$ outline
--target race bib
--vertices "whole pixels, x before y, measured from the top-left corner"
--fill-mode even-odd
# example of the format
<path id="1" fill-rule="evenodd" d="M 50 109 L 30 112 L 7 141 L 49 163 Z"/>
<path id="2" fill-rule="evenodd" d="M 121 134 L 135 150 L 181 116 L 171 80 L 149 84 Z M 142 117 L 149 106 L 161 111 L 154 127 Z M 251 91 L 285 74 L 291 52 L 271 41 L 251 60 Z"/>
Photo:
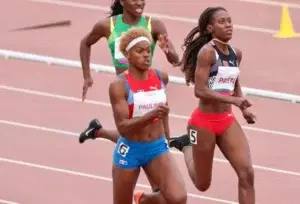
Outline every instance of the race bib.
<path id="1" fill-rule="evenodd" d="M 154 89 L 154 91 L 142 92 L 134 93 L 133 98 L 134 98 L 134 102 L 133 117 L 140 117 L 155 109 L 158 105 L 160 103 L 166 103 L 167 101 L 166 95 L 164 89 L 156 90 L 158 88 L 154 86 L 155 87 L 151 87 Z"/>
<path id="2" fill-rule="evenodd" d="M 197 131 L 193 129 L 190 129 L 189 132 L 190 143 L 193 144 L 197 144 Z"/>
<path id="3" fill-rule="evenodd" d="M 121 156 L 126 157 L 126 156 L 128 152 L 130 147 L 122 142 L 120 144 L 119 143 L 118 152 Z"/>
<path id="4" fill-rule="evenodd" d="M 217 76 L 215 76 L 211 84 L 208 85 L 214 90 L 224 90 L 233 91 L 235 87 L 235 83 L 237 78 L 238 78 L 240 72 L 238 68 L 236 67 L 226 67 L 220 66 L 218 72 Z"/>
<path id="5" fill-rule="evenodd" d="M 115 50 L 114 55 L 115 59 L 119 60 L 120 59 L 124 59 L 126 58 L 122 53 L 120 50 L 120 40 L 121 38 L 119 37 L 115 39 Z"/>

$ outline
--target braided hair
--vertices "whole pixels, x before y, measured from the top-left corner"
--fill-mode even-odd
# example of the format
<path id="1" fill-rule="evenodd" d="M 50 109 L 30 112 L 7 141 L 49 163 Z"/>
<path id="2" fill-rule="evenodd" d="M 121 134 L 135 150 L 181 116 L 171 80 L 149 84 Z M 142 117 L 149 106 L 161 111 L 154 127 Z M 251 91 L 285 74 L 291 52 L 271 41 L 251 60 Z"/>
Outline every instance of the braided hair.
<path id="1" fill-rule="evenodd" d="M 187 85 L 191 84 L 190 83 L 194 84 L 195 82 L 195 72 L 197 64 L 197 58 L 199 50 L 206 44 L 210 41 L 212 40 L 212 36 L 207 29 L 207 27 L 212 20 L 216 12 L 222 10 L 226 11 L 226 9 L 222 7 L 208 7 L 201 15 L 198 21 L 198 26 L 192 29 L 190 33 L 187 36 L 184 41 L 184 44 L 182 45 L 183 49 L 185 48 L 182 59 L 179 63 L 178 65 L 181 66 L 181 70 L 185 75 L 185 80 Z M 196 33 L 197 34 L 199 35 L 195 37 Z"/>
<path id="2" fill-rule="evenodd" d="M 121 0 L 113 0 L 111 5 L 110 8 L 109 17 L 116 16 L 116 15 L 123 14 L 123 7 L 121 3 Z"/>

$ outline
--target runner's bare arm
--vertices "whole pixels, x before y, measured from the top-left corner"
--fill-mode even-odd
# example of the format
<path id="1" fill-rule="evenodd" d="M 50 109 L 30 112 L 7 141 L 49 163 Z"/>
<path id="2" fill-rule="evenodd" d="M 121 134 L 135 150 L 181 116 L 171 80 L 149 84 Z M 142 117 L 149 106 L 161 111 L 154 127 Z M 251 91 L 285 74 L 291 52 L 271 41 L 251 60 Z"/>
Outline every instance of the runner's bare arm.
<path id="1" fill-rule="evenodd" d="M 162 36 L 166 35 L 166 36 L 168 39 L 168 50 L 170 50 L 166 53 L 165 54 L 168 61 L 170 63 L 174 65 L 175 65 L 179 62 L 179 58 L 178 54 L 175 49 L 173 44 L 168 36 L 167 30 L 163 22 L 160 20 L 153 18 L 152 19 L 152 25 L 153 31 L 152 31 L 154 38 L 155 42 L 156 41 Z"/>
<path id="2" fill-rule="evenodd" d="M 145 115 L 138 118 L 129 119 L 129 114 L 128 105 L 126 99 L 126 92 L 124 82 L 123 80 L 117 80 L 113 82 L 112 82 L 109 87 L 109 94 L 110 100 L 112 107 L 115 123 L 118 130 L 121 135 L 125 135 L 131 132 L 136 132 L 143 128 L 147 125 L 151 123 L 156 116 L 153 111 L 152 111 Z"/>
<path id="3" fill-rule="evenodd" d="M 81 63 L 83 71 L 83 75 L 84 79 L 90 78 L 90 62 L 91 46 L 97 42 L 103 37 L 107 37 L 109 32 L 109 24 L 108 20 L 102 20 L 104 21 L 100 21 L 95 24 L 90 32 L 81 40 L 80 45 L 80 55 Z"/>
<path id="4" fill-rule="evenodd" d="M 170 135 L 169 120 L 169 115 L 165 116 L 163 119 L 163 123 L 164 127 L 165 135 L 168 141 L 170 139 Z M 166 89 L 167 89 L 167 85 L 169 81 L 168 74 L 164 72 L 161 72 L 162 79 L 165 85 Z M 165 91 L 167 92 L 167 90 Z M 167 103 L 168 105 L 168 102 Z"/>
<path id="5" fill-rule="evenodd" d="M 237 80 L 235 84 L 234 95 L 234 96 L 239 97 L 243 97 L 243 94 L 240 83 L 240 79 L 238 77 Z M 238 64 L 239 68 L 242 60 L 242 53 L 239 49 L 235 48 L 233 49 L 235 49 L 238 61 Z"/>

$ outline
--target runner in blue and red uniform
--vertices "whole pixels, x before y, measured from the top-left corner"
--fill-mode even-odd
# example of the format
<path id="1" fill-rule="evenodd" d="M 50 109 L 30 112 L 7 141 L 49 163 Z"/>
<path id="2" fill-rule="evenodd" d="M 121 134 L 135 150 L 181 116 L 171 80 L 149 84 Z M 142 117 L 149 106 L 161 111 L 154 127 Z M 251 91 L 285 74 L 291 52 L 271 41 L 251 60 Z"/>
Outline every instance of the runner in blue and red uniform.
<path id="1" fill-rule="evenodd" d="M 116 126 L 120 135 L 114 150 L 113 159 L 113 169 L 112 173 L 113 181 L 113 194 L 114 204 L 132 204 L 133 198 L 136 204 L 186 204 L 187 200 L 187 195 L 184 182 L 179 170 L 170 153 L 167 140 L 169 139 L 169 128 L 168 119 L 169 109 L 167 103 L 167 96 L 165 88 L 168 82 L 168 76 L 166 73 L 150 68 L 151 49 L 150 47 L 152 39 L 148 32 L 143 28 L 133 28 L 124 33 L 120 41 L 120 50 L 128 60 L 129 64 L 128 70 L 118 76 L 118 79 L 109 84 L 109 94 Z M 160 191 L 156 193 L 147 194 L 139 191 L 133 196 L 133 192 L 140 173 L 140 168 L 143 168 L 147 175 L 149 175 L 157 185 Z M 90 124 L 89 129 L 94 129 L 94 135 L 101 127 L 96 119 L 95 121 Z"/>
<path id="2" fill-rule="evenodd" d="M 185 40 L 184 45 L 185 48 L 181 65 L 186 78 L 186 82 L 194 84 L 194 89 L 195 97 L 199 99 L 198 107 L 193 111 L 188 122 L 187 129 L 189 135 L 171 139 L 170 144 L 183 152 L 188 171 L 191 178 L 197 189 L 201 191 L 207 191 L 211 183 L 213 161 L 215 146 L 218 146 L 237 174 L 238 180 L 238 192 L 239 204 L 255 204 L 254 173 L 248 141 L 240 125 L 236 119 L 232 110 L 233 105 L 240 109 L 244 117 L 249 124 L 255 123 L 256 117 L 252 112 L 250 108 L 251 104 L 243 95 L 241 88 L 239 75 L 240 75 L 239 65 L 241 64 L 242 54 L 240 50 L 229 45 L 229 41 L 232 37 L 233 28 L 231 18 L 228 12 L 223 7 L 210 7 L 203 12 L 200 17 L 198 26 L 191 31 Z"/>
<path id="3" fill-rule="evenodd" d="M 127 70 L 129 66 L 128 62 L 119 49 L 119 42 L 121 34 L 131 28 L 136 27 L 144 27 L 151 35 L 153 39 L 150 46 L 152 55 L 155 51 L 156 44 L 158 44 L 170 64 L 175 65 L 179 62 L 179 57 L 172 43 L 168 37 L 167 29 L 162 21 L 153 17 L 144 15 L 143 13 L 146 2 L 145 0 L 114 0 L 112 2 L 110 14 L 109 18 L 102 19 L 94 25 L 92 29 L 82 40 L 80 44 L 80 56 L 82 65 L 84 81 L 82 95 L 82 100 L 85 100 L 88 88 L 92 86 L 93 82 L 90 71 L 90 65 L 91 46 L 101 39 L 106 38 L 108 42 L 113 64 L 117 74 L 120 74 Z M 97 123 L 101 128 L 94 135 L 95 131 L 88 129 L 80 134 L 79 141 L 80 143 L 84 143 L 88 139 L 92 139 L 101 138 L 109 140 L 115 143 L 117 142 L 120 136 L 119 132 L 116 130 L 109 130 L 101 126 L 100 122 L 98 120 L 94 120 L 90 123 Z M 149 177 L 148 179 L 154 192 L 159 190 Z M 151 57 L 150 62 L 152 62 L 152 56 Z"/>

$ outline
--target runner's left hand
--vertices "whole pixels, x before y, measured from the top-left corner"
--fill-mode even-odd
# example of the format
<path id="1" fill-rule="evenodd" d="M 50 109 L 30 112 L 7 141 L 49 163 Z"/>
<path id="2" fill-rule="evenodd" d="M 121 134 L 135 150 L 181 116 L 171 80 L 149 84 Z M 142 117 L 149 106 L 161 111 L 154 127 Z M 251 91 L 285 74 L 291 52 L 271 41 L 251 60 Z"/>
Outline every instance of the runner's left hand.
<path id="1" fill-rule="evenodd" d="M 169 48 L 170 42 L 168 37 L 167 34 L 161 34 L 160 36 L 159 34 L 158 43 L 159 47 L 162 49 L 164 53 L 168 54 L 170 50 Z"/>
<path id="2" fill-rule="evenodd" d="M 257 118 L 255 114 L 248 108 L 244 109 L 242 112 L 243 116 L 249 125 L 250 124 L 254 124 L 257 120 Z"/>

